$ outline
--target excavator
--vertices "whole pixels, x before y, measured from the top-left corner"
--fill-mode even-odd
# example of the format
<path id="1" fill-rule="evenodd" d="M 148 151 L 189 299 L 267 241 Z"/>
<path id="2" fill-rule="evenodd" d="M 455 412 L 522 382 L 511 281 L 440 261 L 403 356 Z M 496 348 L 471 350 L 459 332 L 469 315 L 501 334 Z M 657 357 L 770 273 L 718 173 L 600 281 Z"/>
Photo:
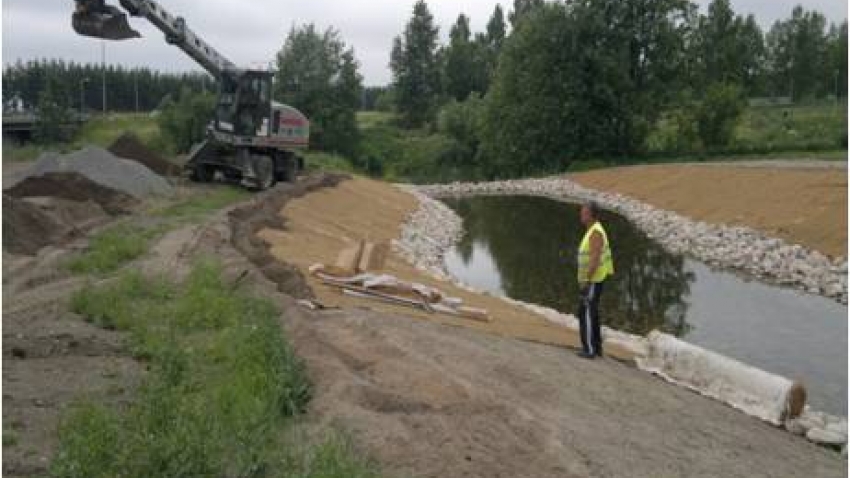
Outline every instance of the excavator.
<path id="1" fill-rule="evenodd" d="M 294 181 L 303 166 L 303 160 L 298 153 L 308 146 L 310 123 L 306 116 L 292 107 L 271 100 L 273 72 L 265 70 L 239 68 L 191 30 L 183 18 L 169 13 L 155 0 L 119 0 L 122 10 L 101 0 L 75 0 L 75 10 L 72 16 L 72 27 L 78 34 L 108 40 L 124 40 L 141 37 L 139 33 L 131 28 L 124 11 L 135 17 L 143 17 L 164 33 L 166 42 L 180 49 L 216 78 L 219 90 L 213 119 L 207 128 L 205 139 L 191 149 L 185 168 L 191 179 L 200 182 L 210 182 L 219 175 L 253 190 L 265 190 L 279 181 Z"/>

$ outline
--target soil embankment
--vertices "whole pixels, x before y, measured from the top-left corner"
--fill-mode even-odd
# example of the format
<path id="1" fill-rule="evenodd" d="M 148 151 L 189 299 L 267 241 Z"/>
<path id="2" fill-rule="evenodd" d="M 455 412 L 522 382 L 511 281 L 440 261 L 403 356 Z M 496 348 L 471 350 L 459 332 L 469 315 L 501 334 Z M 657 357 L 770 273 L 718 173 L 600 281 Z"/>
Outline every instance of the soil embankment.
<path id="1" fill-rule="evenodd" d="M 283 312 L 281 320 L 314 381 L 314 398 L 303 421 L 307 427 L 341 427 L 348 431 L 357 450 L 376 459 L 385 476 L 456 477 L 678 477 L 845 476 L 846 462 L 839 454 L 814 445 L 714 401 L 670 385 L 614 360 L 584 361 L 565 349 L 497 336 L 528 329 L 547 338 L 556 330 L 541 318 L 539 323 L 524 311 L 501 314 L 495 298 L 457 292 L 471 305 L 489 307 L 496 318 L 492 330 L 472 330 L 444 325 L 463 325 L 456 319 L 419 314 L 412 310 L 335 296 L 298 271 L 313 261 L 331 262 L 348 238 L 393 239 L 416 200 L 390 185 L 364 180 L 321 177 L 279 186 L 231 210 L 163 236 L 141 263 L 161 273 L 175 273 L 199 258 L 216 257 L 222 264 L 227 281 L 277 303 Z M 119 405 L 129 399 L 144 370 L 123 352 L 120 335 L 91 327 L 67 311 L 68 297 L 85 279 L 69 277 L 61 254 L 44 254 L 34 257 L 8 257 L 4 264 L 4 423 L 9 423 L 18 439 L 4 464 L 4 476 L 44 475 L 55 443 L 57 419 L 68 405 L 81 396 Z M 309 311 L 298 307 L 293 297 L 314 294 L 321 300 L 340 305 L 339 310 Z M 391 256 L 390 270 L 426 282 L 418 271 Z M 253 233 L 259 229 L 275 243 L 271 253 L 296 265 L 276 262 Z M 141 214 L 127 220 L 149 220 Z"/>
<path id="2" fill-rule="evenodd" d="M 833 257 L 847 256 L 847 168 L 804 168 L 791 165 L 764 167 L 748 164 L 739 166 L 728 164 L 718 165 L 678 164 L 625 167 L 606 169 L 569 175 L 569 178 L 586 187 L 602 191 L 618 193 L 643 201 L 661 209 L 673 211 L 689 218 L 710 223 L 747 226 L 772 236 L 813 249 Z"/>
<path id="3" fill-rule="evenodd" d="M 296 266 L 319 301 L 325 305 L 352 308 L 367 306 L 371 308 L 451 325 L 467 327 L 498 335 L 562 346 L 577 347 L 580 342 L 577 332 L 554 324 L 500 298 L 478 294 L 459 288 L 449 282 L 437 280 L 415 268 L 396 253 L 391 253 L 383 271 L 404 280 L 417 282 L 440 289 L 450 296 L 461 298 L 467 305 L 488 310 L 492 321 L 486 323 L 439 314 L 434 314 L 406 307 L 382 303 L 370 302 L 341 294 L 339 290 L 325 286 L 309 275 L 308 268 L 315 263 L 333 264 L 339 252 L 359 240 L 389 243 L 397 239 L 401 226 L 419 205 L 415 197 L 386 183 L 355 177 L 332 188 L 322 189 L 289 202 L 277 213 L 285 217 L 285 225 L 282 229 L 273 225 L 259 230 L 259 236 L 271 245 L 270 252 L 277 260 Z M 632 354 L 615 346 L 607 348 L 609 354 L 629 360 Z"/>
<path id="4" fill-rule="evenodd" d="M 471 322 L 343 296 L 314 282 L 305 272 L 312 262 L 331 262 L 348 241 L 364 238 L 374 241 L 395 239 L 402 222 L 415 206 L 415 199 L 390 185 L 355 178 L 282 203 L 279 222 L 260 220 L 270 226 L 259 233 L 272 244 L 271 252 L 278 260 L 295 263 L 319 300 L 341 309 L 312 312 L 289 305 L 285 324 L 317 384 L 309 416 L 320 424 L 334 423 L 350 431 L 356 444 L 376 459 L 387 475 L 433 476 L 516 477 L 844 476 L 845 461 L 838 455 L 702 396 L 667 384 L 614 360 L 585 361 L 566 349 L 503 337 L 539 334 L 542 342 L 557 343 L 566 331 L 495 298 L 467 293 L 433 281 L 392 255 L 386 270 L 401 277 L 439 286 L 475 306 L 488 307 L 496 320 L 491 324 Z M 240 221 L 250 220 L 253 203 L 241 212 Z"/>

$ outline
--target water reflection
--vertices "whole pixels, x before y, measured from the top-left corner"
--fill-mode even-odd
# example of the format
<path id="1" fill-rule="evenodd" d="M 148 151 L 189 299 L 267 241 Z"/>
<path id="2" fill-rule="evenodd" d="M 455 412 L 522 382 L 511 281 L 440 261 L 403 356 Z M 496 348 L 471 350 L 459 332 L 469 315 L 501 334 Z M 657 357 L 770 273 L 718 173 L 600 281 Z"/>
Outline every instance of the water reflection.
<path id="1" fill-rule="evenodd" d="M 774 373 L 801 381 L 808 387 L 811 406 L 834 414 L 847 415 L 847 307 L 827 299 L 745 280 L 733 274 L 714 271 L 697 262 L 670 255 L 621 217 L 606 212 L 602 217 L 611 238 L 617 272 L 602 297 L 601 317 L 603 322 L 619 329 L 642 333 L 658 328 L 678 336 L 685 336 L 688 341 Z M 463 217 L 467 234 L 454 252 L 447 255 L 447 265 L 453 274 L 475 287 L 572 313 L 576 307 L 576 251 L 584 230 L 578 219 L 578 206 L 532 197 L 479 197 L 446 202 Z"/>
<path id="2" fill-rule="evenodd" d="M 573 313 L 577 306 L 576 253 L 584 230 L 579 220 L 579 206 L 535 197 L 481 197 L 445 200 L 463 219 L 466 234 L 455 251 L 447 256 L 447 263 L 451 272 L 466 283 L 517 299 L 548 306 L 564 312 Z M 602 323 L 615 328 L 641 334 L 657 329 L 680 336 L 688 332 L 689 326 L 685 320 L 688 304 L 686 299 L 695 276 L 684 267 L 683 258 L 669 254 L 623 218 L 613 213 L 603 212 L 601 218 L 612 241 L 616 273 L 607 283 L 601 306 Z"/>

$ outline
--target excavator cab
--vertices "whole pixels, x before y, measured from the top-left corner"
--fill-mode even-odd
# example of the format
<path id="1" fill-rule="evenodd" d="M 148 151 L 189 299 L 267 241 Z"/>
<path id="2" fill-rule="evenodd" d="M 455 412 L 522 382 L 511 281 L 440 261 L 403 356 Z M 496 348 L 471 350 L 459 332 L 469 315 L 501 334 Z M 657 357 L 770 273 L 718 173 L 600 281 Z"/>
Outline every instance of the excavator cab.
<path id="1" fill-rule="evenodd" d="M 116 7 L 107 5 L 104 0 L 76 0 L 76 8 L 72 16 L 72 27 L 79 35 L 111 40 L 121 40 L 140 37 L 139 33 L 131 28 L 127 20 L 127 16 Z"/>

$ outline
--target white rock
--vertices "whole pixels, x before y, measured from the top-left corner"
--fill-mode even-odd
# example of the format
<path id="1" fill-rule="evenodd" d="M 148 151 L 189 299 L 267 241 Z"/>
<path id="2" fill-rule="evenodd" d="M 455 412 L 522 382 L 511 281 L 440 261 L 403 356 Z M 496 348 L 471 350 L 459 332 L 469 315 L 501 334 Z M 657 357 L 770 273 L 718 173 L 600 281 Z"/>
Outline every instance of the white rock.
<path id="1" fill-rule="evenodd" d="M 838 433 L 820 428 L 810 428 L 806 434 L 806 438 L 813 442 L 820 444 L 838 446 L 846 444 L 846 437 Z"/>

